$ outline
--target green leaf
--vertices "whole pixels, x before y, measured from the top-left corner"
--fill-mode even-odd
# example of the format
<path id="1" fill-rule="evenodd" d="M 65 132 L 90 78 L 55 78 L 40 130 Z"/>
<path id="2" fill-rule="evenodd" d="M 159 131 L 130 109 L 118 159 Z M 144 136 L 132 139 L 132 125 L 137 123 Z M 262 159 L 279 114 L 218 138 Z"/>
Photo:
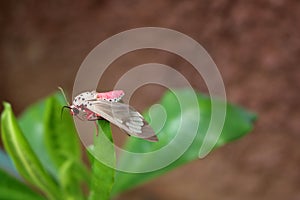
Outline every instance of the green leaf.
<path id="1" fill-rule="evenodd" d="M 45 130 L 44 124 L 45 106 L 46 108 L 45 101 L 47 100 L 42 100 L 28 107 L 27 108 L 21 115 L 18 119 L 19 124 L 26 138 L 34 152 L 35 153 L 45 169 L 51 173 L 57 180 L 59 178 L 55 176 L 59 173 L 58 172 L 54 164 L 51 160 L 50 156 L 45 147 L 45 134 L 44 128 Z"/>
<path id="2" fill-rule="evenodd" d="M 26 200 L 42 200 L 44 199 L 41 195 L 34 192 L 33 190 L 23 183 L 14 178 L 1 169 L 0 170 L 0 199 L 11 200 L 21 200 L 19 199 Z"/>
<path id="3" fill-rule="evenodd" d="M 44 140 L 45 138 L 45 146 L 50 157 L 56 168 L 59 181 L 65 199 L 73 198 L 74 199 L 82 199 L 83 195 L 81 189 L 81 181 L 84 179 L 88 179 L 88 174 L 86 170 L 84 165 L 81 160 L 81 152 L 79 140 L 77 134 L 72 117 L 71 117 L 70 113 L 64 112 L 61 118 L 61 110 L 63 105 L 60 101 L 57 96 L 52 96 L 46 99 L 44 127 L 45 133 Z"/>
<path id="4" fill-rule="evenodd" d="M 29 182 L 35 186 L 43 191 L 49 199 L 58 199 L 60 195 L 56 184 L 50 175 L 46 171 L 34 153 L 24 135 L 20 128 L 14 115 L 12 111 L 10 103 L 4 103 L 4 110 L 1 117 L 1 121 L 2 127 L 1 126 L 2 135 L 2 139 L 5 148 L 8 153 L 12 159 L 19 173 Z"/>
<path id="5" fill-rule="evenodd" d="M 61 118 L 61 109 L 66 103 L 61 93 L 60 92 L 52 95 L 39 102 L 32 105 L 26 109 L 19 119 L 20 125 L 27 139 L 43 165 L 55 178 L 59 182 L 68 197 L 68 193 L 72 193 L 77 197 L 81 194 L 80 185 L 80 181 L 84 179 L 89 179 L 89 175 L 84 164 L 81 162 L 81 152 L 80 145 L 74 125 L 71 115 L 67 112 L 63 112 L 63 118 Z"/>
<path id="6" fill-rule="evenodd" d="M 92 168 L 91 189 L 89 197 L 89 200 L 106 200 L 110 199 L 111 190 L 114 183 L 115 177 L 115 169 L 116 157 L 113 142 L 110 125 L 109 121 L 103 120 L 97 120 L 98 128 L 98 134 L 94 138 L 94 145 L 89 148 L 89 153 L 92 158 Z"/>
<path id="7" fill-rule="evenodd" d="M 44 126 L 45 136 L 45 144 L 52 161 L 56 164 L 54 165 L 59 168 L 65 161 L 71 159 L 71 160 L 80 161 L 81 159 L 81 152 L 76 130 L 74 125 L 73 120 L 69 113 L 64 112 L 61 118 L 61 110 L 62 106 L 63 106 L 55 96 L 52 96 L 46 99 Z"/>
<path id="8" fill-rule="evenodd" d="M 139 157 L 129 156 L 129 154 L 122 154 L 119 162 L 118 169 L 125 169 L 134 170 L 137 172 L 141 172 L 149 166 L 157 166 L 154 164 L 168 160 L 180 151 L 181 142 L 185 143 L 186 137 L 190 137 L 194 130 L 197 130 L 195 137 L 190 146 L 176 159 L 168 165 L 155 171 L 140 173 L 131 173 L 118 171 L 116 175 L 116 182 L 113 188 L 113 194 L 117 194 L 130 189 L 156 177 L 166 173 L 175 168 L 192 161 L 198 159 L 200 147 L 202 145 L 211 120 L 212 112 L 211 106 L 212 100 L 207 96 L 196 94 L 196 103 L 192 101 L 195 94 L 193 90 L 184 89 L 171 92 L 167 92 L 162 99 L 159 106 L 155 106 L 146 113 L 146 120 L 151 116 L 151 125 L 156 131 L 164 121 L 163 117 L 165 112 L 167 117 L 163 127 L 158 134 L 159 142 L 153 143 L 143 140 L 130 137 L 125 145 L 125 149 L 130 152 L 143 153 L 152 152 L 163 149 L 167 144 L 172 151 L 163 151 L 157 156 Z M 251 130 L 256 116 L 239 107 L 224 103 L 218 100 L 214 100 L 218 106 L 224 105 L 227 110 L 223 129 L 218 141 L 208 138 L 205 142 L 216 148 L 241 137 Z M 177 143 L 172 141 L 175 136 L 180 138 Z M 181 134 L 177 134 L 178 129 Z M 199 121 L 194 119 L 199 118 Z M 197 124 L 197 129 L 194 128 Z"/>
<path id="9" fill-rule="evenodd" d="M 16 170 L 11 159 L 10 158 L 7 154 L 8 153 L 4 152 L 1 148 L 0 150 L 0 169 L 1 169 L 7 172 L 12 175 L 16 178 L 19 179 L 21 178 L 17 171 Z"/>

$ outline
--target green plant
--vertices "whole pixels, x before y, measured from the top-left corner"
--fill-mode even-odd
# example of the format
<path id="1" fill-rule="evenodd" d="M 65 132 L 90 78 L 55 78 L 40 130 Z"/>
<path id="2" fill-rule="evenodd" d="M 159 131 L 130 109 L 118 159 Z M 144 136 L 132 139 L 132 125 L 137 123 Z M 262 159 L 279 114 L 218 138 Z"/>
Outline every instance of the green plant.
<path id="1" fill-rule="evenodd" d="M 107 121 L 102 120 L 98 121 L 98 136 L 94 136 L 94 145 L 88 151 L 90 162 L 89 168 L 81 161 L 82 153 L 79 140 L 71 117 L 68 112 L 63 114 L 63 120 L 61 120 L 60 111 L 65 102 L 59 92 L 31 106 L 17 119 L 16 118 L 9 103 L 4 103 L 4 110 L 1 117 L 1 134 L 5 149 L 22 179 L 13 176 L 17 173 L 12 173 L 13 170 L 4 159 L 0 156 L 0 199 L 65 199 L 106 199 L 137 186 L 182 165 L 198 158 L 199 149 L 210 120 L 211 108 L 211 99 L 204 95 L 197 94 L 197 98 L 201 116 L 198 132 L 194 141 L 178 160 L 162 169 L 152 172 L 136 174 L 117 171 L 105 165 L 95 158 L 99 154 L 106 155 L 112 165 L 115 165 L 116 159 L 114 149 L 102 142 L 105 136 L 112 141 L 110 125 Z M 145 152 L 157 149 L 169 143 L 175 134 L 172 125 L 183 113 L 191 117 L 195 109 L 192 104 L 187 108 L 180 110 L 178 101 L 173 93 L 167 91 L 160 102 L 168 116 L 166 123 L 159 136 L 159 142 L 153 143 L 130 137 L 124 146 L 127 150 L 135 152 Z M 224 127 L 215 148 L 219 147 L 244 135 L 251 130 L 256 116 L 239 107 L 227 104 L 227 112 Z M 194 91 L 184 89 L 175 91 L 187 101 Z M 132 163 L 126 156 L 121 158 L 120 165 L 124 167 Z M 136 167 L 148 164 L 152 160 L 139 160 Z M 151 110 L 151 115 L 159 114 L 157 109 Z M 185 127 L 184 132 L 189 133 L 189 128 Z"/>

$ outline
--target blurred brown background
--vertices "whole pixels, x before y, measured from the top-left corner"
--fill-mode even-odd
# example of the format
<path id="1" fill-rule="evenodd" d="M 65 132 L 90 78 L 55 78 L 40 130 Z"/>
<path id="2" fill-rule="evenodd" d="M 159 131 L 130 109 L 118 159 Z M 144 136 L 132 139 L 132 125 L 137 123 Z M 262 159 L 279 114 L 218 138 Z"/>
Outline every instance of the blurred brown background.
<path id="1" fill-rule="evenodd" d="M 76 72 L 86 55 L 99 43 L 108 37 L 128 29 L 146 26 L 155 26 L 175 29 L 192 37 L 205 47 L 216 63 L 223 77 L 229 101 L 243 106 L 258 113 L 259 119 L 253 132 L 244 138 L 217 150 L 204 159 L 196 161 L 123 195 L 117 199 L 145 199 L 149 200 L 170 199 L 179 200 L 184 199 L 227 200 L 280 199 L 300 200 L 300 161 L 299 138 L 300 126 L 298 122 L 300 118 L 299 105 L 300 70 L 299 66 L 300 52 L 300 1 L 269 0 L 265 1 L 227 1 L 223 0 L 217 1 L 105 1 L 21 1 L 0 1 L 0 65 L 0 101 L 6 100 L 12 103 L 15 111 L 19 113 L 28 105 L 56 90 L 59 85 L 65 88 L 70 97 Z M 174 55 L 159 51 L 145 50 L 145 51 L 132 53 L 117 60 L 110 69 L 99 88 L 103 90 L 111 89 L 120 76 L 128 69 L 138 64 L 150 62 L 158 62 L 172 66 L 188 77 L 195 88 L 205 92 L 206 88 L 200 77 L 194 77 L 191 66 Z M 164 89 L 155 86 L 147 86 L 137 91 L 132 103 L 141 110 L 159 99 Z"/>

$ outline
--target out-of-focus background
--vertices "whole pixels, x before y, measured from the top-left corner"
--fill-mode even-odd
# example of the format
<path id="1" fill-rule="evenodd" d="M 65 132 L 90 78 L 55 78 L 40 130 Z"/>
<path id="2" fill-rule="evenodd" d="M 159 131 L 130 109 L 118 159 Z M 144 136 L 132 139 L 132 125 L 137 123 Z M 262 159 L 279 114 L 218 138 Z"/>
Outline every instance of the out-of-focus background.
<path id="1" fill-rule="evenodd" d="M 198 160 L 117 198 L 123 200 L 148 199 L 167 199 L 244 200 L 263 200 L 300 199 L 300 152 L 299 148 L 300 132 L 300 97 L 299 93 L 300 83 L 300 2 L 296 0 L 236 1 L 170 1 L 79 1 L 13 1 L 0 1 L 0 101 L 5 100 L 11 102 L 16 113 L 20 114 L 25 107 L 55 91 L 58 86 L 62 86 L 70 96 L 76 73 L 81 63 L 88 53 L 100 42 L 113 35 L 128 29 L 147 26 L 156 26 L 174 29 L 190 36 L 204 46 L 216 63 L 223 77 L 229 101 L 243 106 L 258 113 L 259 117 L 253 132 L 242 139 L 216 150 L 203 160 Z M 136 65 L 151 62 L 159 62 L 173 67 L 186 76 L 197 90 L 206 92 L 206 86 L 200 77 L 195 77 L 191 66 L 185 61 L 172 54 L 153 50 L 145 50 L 128 54 L 115 61 L 109 69 L 106 76 L 100 81 L 99 90 L 111 90 L 119 77 L 129 69 Z M 158 101 L 164 89 L 157 86 L 145 86 L 136 91 L 132 103 L 141 110 Z"/>

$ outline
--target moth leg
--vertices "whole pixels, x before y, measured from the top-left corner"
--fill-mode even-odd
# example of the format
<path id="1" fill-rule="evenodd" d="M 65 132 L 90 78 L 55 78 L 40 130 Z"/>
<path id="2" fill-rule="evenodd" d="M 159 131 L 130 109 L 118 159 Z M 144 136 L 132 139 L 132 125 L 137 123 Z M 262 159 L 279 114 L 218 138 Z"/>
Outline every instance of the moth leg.
<path id="1" fill-rule="evenodd" d="M 94 123 L 96 127 L 96 136 L 98 136 L 99 130 L 98 123 L 97 125 L 97 120 L 106 120 L 100 116 L 97 116 L 97 118 L 92 118 L 87 120 L 92 121 L 94 121 Z"/>
<path id="2" fill-rule="evenodd" d="M 98 120 L 100 116 L 95 113 L 91 112 L 88 112 L 86 117 L 88 121 L 94 121 Z"/>
<path id="3" fill-rule="evenodd" d="M 94 121 L 94 123 L 96 127 L 96 136 L 98 136 L 99 130 L 98 125 L 96 121 Z"/>
<path id="4" fill-rule="evenodd" d="M 99 130 L 98 125 L 96 121 L 100 119 L 101 118 L 103 118 L 97 115 L 97 114 L 92 112 L 88 112 L 86 117 L 88 121 L 94 121 L 94 123 L 96 127 L 96 136 L 98 136 Z"/>

